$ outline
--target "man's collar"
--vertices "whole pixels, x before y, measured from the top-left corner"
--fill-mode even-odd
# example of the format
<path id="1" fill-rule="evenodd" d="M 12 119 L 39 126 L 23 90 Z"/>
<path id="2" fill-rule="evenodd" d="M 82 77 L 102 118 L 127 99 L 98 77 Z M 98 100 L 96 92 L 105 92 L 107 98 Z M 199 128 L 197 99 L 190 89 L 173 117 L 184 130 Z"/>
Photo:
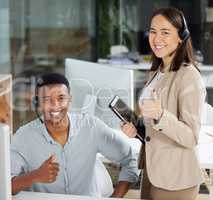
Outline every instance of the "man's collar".
<path id="1" fill-rule="evenodd" d="M 57 144 L 57 143 L 49 133 L 45 125 L 45 123 L 43 123 L 42 125 L 41 123 L 42 133 L 43 135 L 47 141 L 48 142 L 51 144 Z M 74 117 L 73 120 L 71 116 L 68 112 L 67 114 L 69 121 L 68 133 L 68 137 L 67 142 L 71 143 L 70 142 L 73 134 L 73 131 L 71 131 L 71 127 L 72 127 L 74 123 L 71 123 L 74 121 Z"/>
<path id="2" fill-rule="evenodd" d="M 44 136 L 48 143 L 49 142 L 51 144 L 56 144 L 57 143 L 52 137 L 47 130 L 47 129 L 44 123 L 42 125 L 42 132 Z"/>

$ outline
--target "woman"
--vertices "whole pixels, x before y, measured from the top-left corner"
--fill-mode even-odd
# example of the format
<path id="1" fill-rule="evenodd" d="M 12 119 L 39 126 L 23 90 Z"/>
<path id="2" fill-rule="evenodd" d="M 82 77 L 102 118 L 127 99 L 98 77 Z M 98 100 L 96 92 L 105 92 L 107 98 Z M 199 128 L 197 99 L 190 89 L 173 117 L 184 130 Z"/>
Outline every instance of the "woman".
<path id="1" fill-rule="evenodd" d="M 144 167 L 142 185 L 141 198 L 147 198 L 155 200 L 195 200 L 199 189 L 199 185 L 202 181 L 201 172 L 195 151 L 195 147 L 198 141 L 198 135 L 200 130 L 201 112 L 205 97 L 206 92 L 199 71 L 196 67 L 193 57 L 190 35 L 182 12 L 174 8 L 163 8 L 156 11 L 151 18 L 149 37 L 149 42 L 152 52 L 152 65 L 149 79 L 144 88 L 140 97 L 139 102 L 140 109 L 146 128 L 146 141 L 145 148 L 142 148 L 139 164 L 145 163 Z M 137 133 L 135 127 L 129 123 L 123 125 L 122 129 L 124 133 L 131 137 L 135 137 Z"/>

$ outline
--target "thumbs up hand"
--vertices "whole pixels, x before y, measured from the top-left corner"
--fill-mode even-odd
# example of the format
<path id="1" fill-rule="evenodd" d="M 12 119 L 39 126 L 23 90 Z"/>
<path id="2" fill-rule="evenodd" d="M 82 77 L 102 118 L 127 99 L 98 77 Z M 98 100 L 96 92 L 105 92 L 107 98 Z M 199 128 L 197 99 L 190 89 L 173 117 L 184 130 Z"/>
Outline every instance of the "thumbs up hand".
<path id="1" fill-rule="evenodd" d="M 34 182 L 37 183 L 51 183 L 55 181 L 57 177 L 59 170 L 59 165 L 60 164 L 56 163 L 56 158 L 55 154 L 53 155 L 52 155 L 45 161 L 43 163 L 38 169 L 34 171 L 34 175 L 35 177 Z"/>
<path id="2" fill-rule="evenodd" d="M 154 89 L 152 89 L 151 92 L 151 97 L 147 99 L 143 99 L 140 105 L 140 107 L 141 115 L 145 118 L 157 120 L 162 116 L 163 110 L 161 104 L 161 100 Z"/>

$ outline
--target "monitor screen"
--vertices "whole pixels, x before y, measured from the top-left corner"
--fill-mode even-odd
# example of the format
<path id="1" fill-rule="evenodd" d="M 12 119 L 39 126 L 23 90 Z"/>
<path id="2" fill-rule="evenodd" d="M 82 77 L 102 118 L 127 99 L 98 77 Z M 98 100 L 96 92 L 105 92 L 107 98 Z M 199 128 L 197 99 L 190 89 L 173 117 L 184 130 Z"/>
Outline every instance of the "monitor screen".
<path id="1" fill-rule="evenodd" d="M 133 70 L 129 69 L 114 67 L 110 65 L 99 64 L 90 62 L 73 59 L 66 59 L 65 66 L 65 75 L 69 81 L 71 89 L 72 101 L 71 107 L 71 111 L 84 113 L 88 113 L 92 114 L 96 116 L 102 120 L 112 128 L 118 128 L 120 120 L 115 115 L 109 108 L 109 104 L 115 95 L 117 95 L 128 105 L 133 109 L 134 106 L 133 103 L 134 86 L 133 81 Z"/>
<path id="2" fill-rule="evenodd" d="M 4 124 L 0 124 L 0 199 L 3 200 L 11 200 L 11 185 L 10 176 L 11 178 L 10 169 L 10 153 L 9 149 L 10 143 L 10 135 L 9 126 L 8 126 Z"/>

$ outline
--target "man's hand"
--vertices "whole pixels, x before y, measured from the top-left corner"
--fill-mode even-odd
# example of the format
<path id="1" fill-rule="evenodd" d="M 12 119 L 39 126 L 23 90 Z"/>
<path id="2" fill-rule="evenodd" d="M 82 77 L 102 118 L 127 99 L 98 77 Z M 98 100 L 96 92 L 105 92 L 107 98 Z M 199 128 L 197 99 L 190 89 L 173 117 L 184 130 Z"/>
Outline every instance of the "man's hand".
<path id="1" fill-rule="evenodd" d="M 12 181 L 12 193 L 13 195 L 23 190 L 32 186 L 32 184 L 37 183 L 51 183 L 55 181 L 59 171 L 59 165 L 60 164 L 56 163 L 56 159 L 55 155 L 51 155 L 50 158 L 45 161 L 44 162 L 41 166 L 40 168 L 30 172 L 13 178 Z"/>
<path id="2" fill-rule="evenodd" d="M 56 161 L 56 157 L 55 155 L 51 155 L 47 160 L 43 162 L 43 163 L 40 167 L 40 168 L 34 171 L 35 181 L 35 182 L 42 183 L 51 183 L 55 181 L 57 177 L 59 170 L 59 164 L 54 161 Z"/>
<path id="3" fill-rule="evenodd" d="M 131 183 L 126 181 L 120 181 L 116 186 L 112 195 L 111 196 L 111 197 L 118 198 L 123 198 L 125 194 L 126 194 L 129 189 L 131 185 Z"/>

